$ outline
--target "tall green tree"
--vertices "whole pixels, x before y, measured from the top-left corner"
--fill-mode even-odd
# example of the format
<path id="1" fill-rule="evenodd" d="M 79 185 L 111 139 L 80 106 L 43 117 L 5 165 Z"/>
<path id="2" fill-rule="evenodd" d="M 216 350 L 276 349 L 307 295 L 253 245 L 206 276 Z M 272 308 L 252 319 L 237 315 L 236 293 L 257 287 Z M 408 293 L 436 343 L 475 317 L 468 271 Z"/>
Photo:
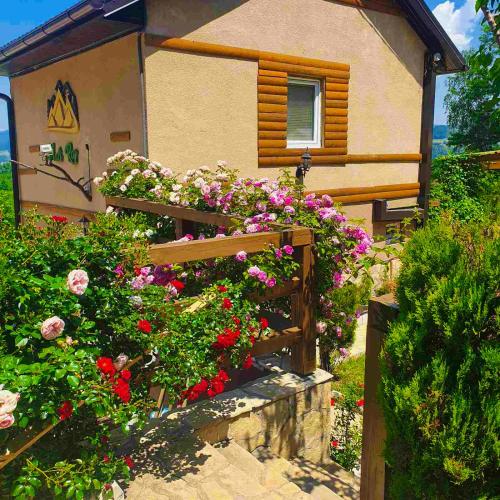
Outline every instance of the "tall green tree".
<path id="1" fill-rule="evenodd" d="M 488 28 L 486 29 L 480 38 L 480 48 L 476 51 L 466 51 L 464 54 L 469 70 L 465 72 L 454 74 L 448 81 L 448 93 L 445 99 L 445 105 L 448 112 L 448 124 L 451 132 L 447 143 L 457 151 L 485 151 L 499 148 L 500 137 L 500 48 Z"/>

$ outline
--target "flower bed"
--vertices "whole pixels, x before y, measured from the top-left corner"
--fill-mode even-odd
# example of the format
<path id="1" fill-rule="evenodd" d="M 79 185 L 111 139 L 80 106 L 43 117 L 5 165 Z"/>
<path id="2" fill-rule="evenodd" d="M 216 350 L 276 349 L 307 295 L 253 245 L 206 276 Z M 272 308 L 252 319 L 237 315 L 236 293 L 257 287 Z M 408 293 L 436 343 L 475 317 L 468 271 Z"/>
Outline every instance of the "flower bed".
<path id="1" fill-rule="evenodd" d="M 348 346 L 355 324 L 358 293 L 350 303 L 347 299 L 349 290 L 360 290 L 354 280 L 371 242 L 362 230 L 349 224 L 328 197 L 301 196 L 300 188 L 286 175 L 280 181 L 237 179 L 234 173 L 221 166 L 215 173 L 205 169 L 190 173 L 179 183 L 169 170 L 129 152 L 113 158 L 109 165 L 117 172 L 97 181 L 106 196 L 115 196 L 114 204 L 136 204 L 136 199 L 123 199 L 123 193 L 155 202 L 148 214 L 112 209 L 91 224 L 86 237 L 62 218 L 28 218 L 19 232 L 3 224 L 0 233 L 0 323 L 4 334 L 0 339 L 0 457 L 0 469 L 21 451 L 27 452 L 1 470 L 0 493 L 21 497 L 46 495 L 82 498 L 86 493 L 108 488 L 113 479 L 127 476 L 133 463 L 128 456 L 119 456 L 109 442 L 110 432 L 120 426 L 124 432 L 139 427 L 163 405 L 180 405 L 204 395 L 212 397 L 224 390 L 230 368 L 249 368 L 253 355 L 292 346 L 295 369 L 303 374 L 314 368 L 316 332 L 325 349 Z M 266 310 L 288 318 L 293 327 L 277 334 L 270 329 Z M 160 401 L 149 397 L 151 385 L 161 387 Z M 298 225 L 310 226 L 315 232 L 314 252 L 310 230 Z M 130 208 L 145 209 L 143 200 Z M 37 441 L 41 431 L 51 438 Z M 155 243 L 178 237 L 175 243 Z"/>

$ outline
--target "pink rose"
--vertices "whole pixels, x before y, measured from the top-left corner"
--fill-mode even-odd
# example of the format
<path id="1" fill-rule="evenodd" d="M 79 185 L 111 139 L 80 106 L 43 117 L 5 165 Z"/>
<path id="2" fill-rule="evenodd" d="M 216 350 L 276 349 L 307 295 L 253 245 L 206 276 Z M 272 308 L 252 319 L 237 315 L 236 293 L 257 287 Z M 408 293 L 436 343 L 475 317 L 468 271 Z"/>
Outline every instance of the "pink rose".
<path id="1" fill-rule="evenodd" d="M 240 262 L 244 262 L 247 258 L 247 253 L 244 251 L 240 251 L 236 254 L 235 259 Z"/>
<path id="2" fill-rule="evenodd" d="M 87 273 L 83 270 L 78 269 L 72 271 L 68 274 L 67 281 L 67 285 L 69 290 L 73 293 L 77 295 L 83 295 L 88 286 L 89 280 Z"/>
<path id="3" fill-rule="evenodd" d="M 17 403 L 20 398 L 20 393 L 12 393 L 11 391 L 5 390 L 0 390 L 0 417 L 4 415 L 12 413 L 17 407 Z M 0 388 L 1 389 L 1 385 Z"/>
<path id="4" fill-rule="evenodd" d="M 274 287 L 276 284 L 276 279 L 273 277 L 269 277 L 271 278 L 267 278 L 265 282 L 265 285 L 270 288 Z"/>
<path id="5" fill-rule="evenodd" d="M 52 340 L 60 336 L 63 331 L 65 326 L 65 322 L 57 316 L 52 316 L 54 317 L 49 318 L 42 323 L 41 329 L 42 337 L 46 340 Z"/>
<path id="6" fill-rule="evenodd" d="M 113 364 L 115 368 L 117 371 L 121 371 L 125 366 L 128 362 L 129 358 L 126 354 L 122 353 L 117 356 L 118 357 L 114 360 Z"/>
<path id="7" fill-rule="evenodd" d="M 11 414 L 3 414 L 5 415 L 0 415 L 0 429 L 6 429 L 10 427 L 14 424 L 15 420 L 14 416 Z"/>
<path id="8" fill-rule="evenodd" d="M 325 332 L 327 328 L 327 324 L 324 322 L 321 321 L 316 323 L 316 331 L 321 334 Z"/>

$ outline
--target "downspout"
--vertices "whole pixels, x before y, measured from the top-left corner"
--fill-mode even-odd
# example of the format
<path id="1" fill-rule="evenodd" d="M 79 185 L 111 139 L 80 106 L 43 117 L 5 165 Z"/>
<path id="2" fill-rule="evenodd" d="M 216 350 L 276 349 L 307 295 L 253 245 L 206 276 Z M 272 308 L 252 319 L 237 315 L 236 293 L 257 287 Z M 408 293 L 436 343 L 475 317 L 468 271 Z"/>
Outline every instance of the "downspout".
<path id="1" fill-rule="evenodd" d="M 148 138 L 148 131 L 147 108 L 147 104 L 145 83 L 144 62 L 143 45 L 142 47 L 143 34 L 144 33 L 140 32 L 137 39 L 138 43 L 138 54 L 139 74 L 141 90 L 142 108 L 142 118 L 143 140 L 143 154 L 145 157 L 149 157 Z"/>
<path id="2" fill-rule="evenodd" d="M 18 161 L 17 142 L 17 135 L 13 100 L 7 94 L 0 93 L 0 99 L 6 102 L 7 107 L 9 130 L 10 154 L 12 160 L 14 160 L 11 164 L 14 204 L 15 223 L 16 227 L 20 225 L 20 195 L 19 186 L 18 167 L 16 162 Z"/>
<path id="3" fill-rule="evenodd" d="M 419 205 L 424 211 L 423 217 L 426 221 L 428 214 L 432 159 L 432 152 L 434 113 L 435 99 L 436 79 L 435 65 L 433 61 L 435 55 L 427 51 L 424 61 L 423 90 L 421 120 L 421 130 L 420 151 L 422 158 L 420 165 L 418 178 L 420 185 L 420 192 L 418 200 Z"/>

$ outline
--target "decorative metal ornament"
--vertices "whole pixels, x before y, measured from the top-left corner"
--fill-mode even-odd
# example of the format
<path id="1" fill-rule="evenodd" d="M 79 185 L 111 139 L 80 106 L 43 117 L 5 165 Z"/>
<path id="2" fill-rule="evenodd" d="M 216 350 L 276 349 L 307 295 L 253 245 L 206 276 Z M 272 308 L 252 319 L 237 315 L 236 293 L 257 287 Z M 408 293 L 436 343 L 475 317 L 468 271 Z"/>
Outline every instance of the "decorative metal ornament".
<path id="1" fill-rule="evenodd" d="M 56 85 L 54 94 L 47 102 L 48 131 L 55 132 L 71 133 L 75 134 L 79 132 L 80 128 L 79 123 L 79 117 L 77 99 L 68 81 L 63 84 L 59 79 Z"/>

